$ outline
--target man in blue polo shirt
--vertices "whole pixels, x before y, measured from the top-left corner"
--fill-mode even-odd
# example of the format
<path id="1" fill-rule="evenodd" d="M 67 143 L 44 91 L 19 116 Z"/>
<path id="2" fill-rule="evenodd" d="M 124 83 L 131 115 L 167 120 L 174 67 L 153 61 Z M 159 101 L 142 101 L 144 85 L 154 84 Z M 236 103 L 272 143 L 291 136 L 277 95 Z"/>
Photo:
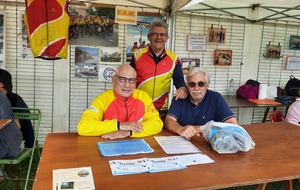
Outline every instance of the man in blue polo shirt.
<path id="1" fill-rule="evenodd" d="M 237 124 L 237 120 L 235 116 L 220 93 L 213 91 L 208 89 L 210 81 L 209 73 L 202 68 L 198 67 L 194 67 L 190 69 L 186 76 L 186 81 L 189 93 L 188 97 L 184 99 L 173 99 L 165 120 L 165 127 L 169 130 L 180 135 L 188 139 L 194 136 L 199 136 L 200 130 L 200 126 L 203 125 L 212 120 L 218 122 L 223 122 L 228 123 Z"/>

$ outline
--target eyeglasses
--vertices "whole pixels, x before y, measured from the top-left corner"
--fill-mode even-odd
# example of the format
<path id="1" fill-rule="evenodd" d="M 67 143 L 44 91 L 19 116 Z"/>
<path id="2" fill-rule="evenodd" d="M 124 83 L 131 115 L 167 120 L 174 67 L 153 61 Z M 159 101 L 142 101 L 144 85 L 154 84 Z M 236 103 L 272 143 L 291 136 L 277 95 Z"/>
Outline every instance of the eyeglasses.
<path id="1" fill-rule="evenodd" d="M 122 83 L 126 83 L 127 81 L 131 84 L 135 84 L 135 83 L 137 79 L 135 78 L 128 78 L 116 75 L 114 76 L 117 76 L 119 78 L 119 82 Z"/>
<path id="2" fill-rule="evenodd" d="M 202 81 L 201 81 L 197 83 L 193 82 L 190 82 L 188 83 L 189 87 L 195 87 L 196 85 L 196 84 L 200 87 L 204 87 L 206 83 Z"/>
<path id="3" fill-rule="evenodd" d="M 161 33 L 153 32 L 155 33 L 151 33 L 151 36 L 159 37 L 157 36 L 164 37 L 168 35 L 165 33 Z"/>

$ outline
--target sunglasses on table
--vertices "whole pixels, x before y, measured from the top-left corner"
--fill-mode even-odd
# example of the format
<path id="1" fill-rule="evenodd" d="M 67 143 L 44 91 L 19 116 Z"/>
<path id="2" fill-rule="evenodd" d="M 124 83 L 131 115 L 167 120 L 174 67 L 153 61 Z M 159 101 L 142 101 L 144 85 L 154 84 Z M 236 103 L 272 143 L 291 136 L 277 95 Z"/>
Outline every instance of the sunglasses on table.
<path id="1" fill-rule="evenodd" d="M 126 83 L 127 81 L 131 84 L 135 84 L 135 83 L 137 79 L 135 78 L 128 78 L 116 75 L 115 76 L 119 78 L 119 82 L 122 83 Z"/>
<path id="2" fill-rule="evenodd" d="M 197 85 L 200 87 L 204 87 L 206 83 L 202 81 L 197 82 L 199 83 L 191 82 L 189 82 L 188 85 L 190 87 L 195 87 Z"/>

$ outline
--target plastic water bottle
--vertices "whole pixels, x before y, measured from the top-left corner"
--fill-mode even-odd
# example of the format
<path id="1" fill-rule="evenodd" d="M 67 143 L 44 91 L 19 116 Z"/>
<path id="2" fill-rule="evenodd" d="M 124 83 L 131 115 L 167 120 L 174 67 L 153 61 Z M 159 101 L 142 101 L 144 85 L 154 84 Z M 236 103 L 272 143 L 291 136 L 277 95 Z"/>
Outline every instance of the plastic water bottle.
<path id="1" fill-rule="evenodd" d="M 228 92 L 230 96 L 234 96 L 234 81 L 232 78 L 229 83 L 229 85 Z"/>

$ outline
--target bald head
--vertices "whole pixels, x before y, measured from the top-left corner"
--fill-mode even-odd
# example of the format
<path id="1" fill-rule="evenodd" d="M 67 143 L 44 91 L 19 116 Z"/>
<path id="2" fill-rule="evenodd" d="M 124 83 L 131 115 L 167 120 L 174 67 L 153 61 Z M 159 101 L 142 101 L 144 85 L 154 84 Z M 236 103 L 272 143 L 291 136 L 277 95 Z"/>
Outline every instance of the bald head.
<path id="1" fill-rule="evenodd" d="M 131 75 L 133 76 L 129 78 L 136 78 L 137 74 L 134 68 L 128 64 L 123 64 L 125 65 L 121 65 L 116 69 L 115 74 L 116 75 L 120 76 L 121 75 L 124 73 L 126 73 Z"/>
<path id="2" fill-rule="evenodd" d="M 116 69 L 115 74 L 112 79 L 114 89 L 116 93 L 123 97 L 128 97 L 132 95 L 136 86 L 136 80 L 137 74 L 134 68 L 128 64 L 125 64 L 120 66 Z"/>

